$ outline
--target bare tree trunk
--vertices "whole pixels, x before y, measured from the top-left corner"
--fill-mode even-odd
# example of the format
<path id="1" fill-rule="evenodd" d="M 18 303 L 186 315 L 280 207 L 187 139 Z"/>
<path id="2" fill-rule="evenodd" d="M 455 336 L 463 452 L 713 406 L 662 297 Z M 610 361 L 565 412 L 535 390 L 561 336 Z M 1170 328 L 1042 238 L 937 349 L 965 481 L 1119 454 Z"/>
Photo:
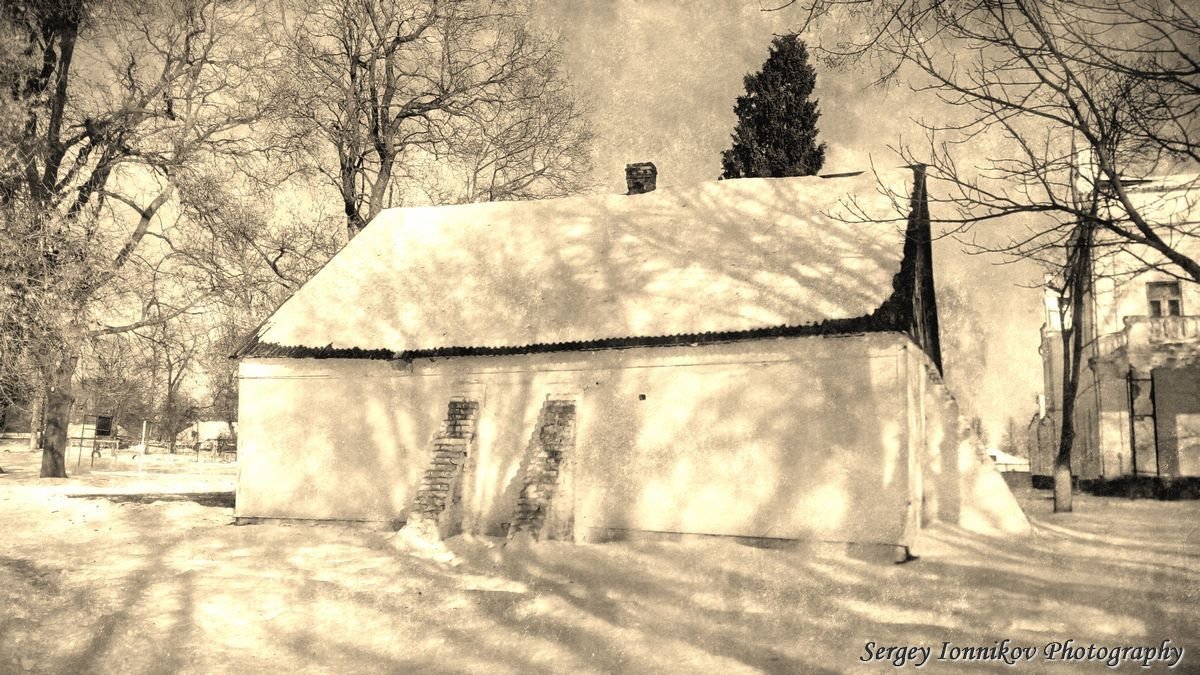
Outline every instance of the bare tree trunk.
<path id="1" fill-rule="evenodd" d="M 1059 513 L 1071 512 L 1073 507 L 1071 458 L 1075 440 L 1074 413 L 1080 375 L 1083 344 L 1083 317 L 1085 309 L 1085 295 L 1088 291 L 1091 271 L 1090 248 L 1092 240 L 1092 227 L 1090 223 L 1085 223 L 1078 239 L 1075 243 L 1074 260 L 1068 267 L 1071 302 L 1070 331 L 1063 330 L 1064 354 L 1062 416 L 1059 448 L 1055 458 L 1054 475 L 1054 512 Z"/>
<path id="2" fill-rule="evenodd" d="M 168 437 L 167 441 L 169 454 L 175 454 L 176 438 L 175 400 L 176 382 L 175 370 L 171 358 L 167 357 L 167 381 L 166 396 L 164 408 L 164 423 L 167 429 Z"/>
<path id="3" fill-rule="evenodd" d="M 1055 458 L 1053 471 L 1054 491 L 1054 512 L 1072 512 L 1072 496 L 1071 453 L 1075 437 L 1074 422 L 1073 418 L 1077 391 L 1078 378 L 1072 376 L 1079 354 L 1075 351 L 1076 337 L 1080 332 L 1078 322 L 1079 314 L 1073 313 L 1071 330 L 1062 332 L 1063 350 L 1063 398 L 1061 408 L 1062 418 L 1059 445 Z M 1077 301 L 1072 297 L 1072 313 L 1082 304 Z"/>
<path id="4" fill-rule="evenodd" d="M 62 357 L 50 381 L 51 385 L 45 399 L 45 433 L 40 477 L 67 477 L 65 466 L 69 418 L 73 397 L 71 382 L 77 363 L 77 357 L 72 355 Z"/>
<path id="5" fill-rule="evenodd" d="M 1074 442 L 1074 427 L 1072 418 L 1074 406 L 1073 397 L 1076 392 L 1072 391 L 1069 397 L 1064 393 L 1063 422 L 1059 448 L 1055 458 L 1053 478 L 1054 482 L 1054 512 L 1058 513 L 1071 512 L 1073 508 L 1071 461 L 1071 449 Z"/>
<path id="6" fill-rule="evenodd" d="M 30 422 L 29 452 L 34 452 L 41 449 L 43 446 L 42 442 L 44 429 L 44 394 L 39 391 L 35 396 L 31 407 Z"/>

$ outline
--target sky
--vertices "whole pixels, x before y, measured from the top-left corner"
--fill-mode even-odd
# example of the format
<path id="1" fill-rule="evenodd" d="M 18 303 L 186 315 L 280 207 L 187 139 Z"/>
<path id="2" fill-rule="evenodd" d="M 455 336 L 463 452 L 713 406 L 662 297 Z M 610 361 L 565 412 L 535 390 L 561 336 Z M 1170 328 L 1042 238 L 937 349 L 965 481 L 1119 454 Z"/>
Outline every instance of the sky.
<path id="1" fill-rule="evenodd" d="M 720 176 L 720 152 L 728 147 L 736 118 L 732 110 L 736 97 L 744 91 L 742 77 L 760 68 L 773 35 L 789 32 L 800 22 L 799 11 L 764 12 L 755 0 L 706 0 L 702 3 L 667 0 L 539 0 L 537 12 L 546 27 L 561 34 L 566 69 L 593 105 L 596 140 L 594 156 L 596 186 L 603 192 L 624 193 L 624 164 L 653 160 L 659 171 L 659 188 L 711 180 Z M 982 417 L 993 443 L 997 443 L 1008 416 L 1025 425 L 1036 409 L 1036 395 L 1042 391 L 1039 330 L 1042 320 L 1041 292 L 1032 287 L 1042 278 L 1039 270 L 1029 264 L 1006 264 L 997 258 L 966 254 L 955 240 L 947 238 L 934 243 L 936 284 L 960 293 L 977 314 L 986 338 L 986 369 L 969 373 L 947 353 L 945 367 L 948 381 L 962 404 Z M 823 174 L 900 165 L 893 148 L 902 139 L 915 143 L 925 137 L 915 119 L 942 119 L 954 112 L 910 91 L 902 82 L 880 88 L 867 71 L 833 71 L 818 64 L 815 95 L 820 101 L 819 139 L 828 144 Z"/>

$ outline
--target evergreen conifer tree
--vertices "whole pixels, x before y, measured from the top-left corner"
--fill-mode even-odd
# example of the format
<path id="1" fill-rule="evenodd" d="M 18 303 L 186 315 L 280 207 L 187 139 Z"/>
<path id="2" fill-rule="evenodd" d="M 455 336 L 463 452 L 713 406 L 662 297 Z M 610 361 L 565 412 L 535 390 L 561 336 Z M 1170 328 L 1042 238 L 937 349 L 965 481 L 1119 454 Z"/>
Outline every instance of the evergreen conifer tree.
<path id="1" fill-rule="evenodd" d="M 739 119 L 732 135 L 733 146 L 722 154 L 723 178 L 803 176 L 817 174 L 824 161 L 825 143 L 817 144 L 818 101 L 810 98 L 816 79 L 815 71 L 809 63 L 806 45 L 794 34 L 775 37 L 771 44 L 768 57 L 760 71 L 743 79 L 747 94 L 738 97 L 734 109 Z"/>

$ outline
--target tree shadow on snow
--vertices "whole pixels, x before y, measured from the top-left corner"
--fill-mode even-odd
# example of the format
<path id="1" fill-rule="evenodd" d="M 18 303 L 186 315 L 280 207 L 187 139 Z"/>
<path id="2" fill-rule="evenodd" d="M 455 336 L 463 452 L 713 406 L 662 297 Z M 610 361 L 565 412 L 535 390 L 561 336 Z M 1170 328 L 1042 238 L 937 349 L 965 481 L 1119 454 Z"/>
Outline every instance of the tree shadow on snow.
<path id="1" fill-rule="evenodd" d="M 174 502 L 189 501 L 206 507 L 231 508 L 235 507 L 235 493 L 230 490 L 220 492 L 186 493 L 145 493 L 123 494 L 76 494 L 66 495 L 70 498 L 87 499 L 100 499 L 121 504 L 152 504 L 156 502 Z"/>

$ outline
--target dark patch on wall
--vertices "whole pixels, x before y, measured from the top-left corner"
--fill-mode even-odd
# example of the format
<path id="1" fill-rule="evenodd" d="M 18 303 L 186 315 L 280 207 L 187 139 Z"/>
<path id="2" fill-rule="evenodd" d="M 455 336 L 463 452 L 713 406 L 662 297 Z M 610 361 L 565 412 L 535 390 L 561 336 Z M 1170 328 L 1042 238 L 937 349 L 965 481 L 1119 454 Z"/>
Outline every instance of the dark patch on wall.
<path id="1" fill-rule="evenodd" d="M 525 531 L 536 540 L 550 539 L 571 540 L 573 532 L 572 482 L 569 471 L 570 454 L 575 450 L 575 401 L 548 399 L 543 405 L 529 448 L 520 494 L 507 535 L 510 539 Z"/>
<path id="2" fill-rule="evenodd" d="M 479 402 L 455 396 L 448 403 L 446 417 L 441 428 L 432 441 L 431 459 L 422 477 L 413 500 L 407 526 L 421 531 L 424 536 L 440 540 L 461 532 L 462 518 L 463 480 L 468 469 L 479 409 Z"/>
<path id="3" fill-rule="evenodd" d="M 901 267 L 893 281 L 893 294 L 875 314 L 887 315 L 880 320 L 889 326 L 887 330 L 897 330 L 911 337 L 935 363 L 940 374 L 943 368 L 941 352 L 932 256 L 932 238 L 926 186 L 925 166 L 913 165 L 914 178 Z"/>

